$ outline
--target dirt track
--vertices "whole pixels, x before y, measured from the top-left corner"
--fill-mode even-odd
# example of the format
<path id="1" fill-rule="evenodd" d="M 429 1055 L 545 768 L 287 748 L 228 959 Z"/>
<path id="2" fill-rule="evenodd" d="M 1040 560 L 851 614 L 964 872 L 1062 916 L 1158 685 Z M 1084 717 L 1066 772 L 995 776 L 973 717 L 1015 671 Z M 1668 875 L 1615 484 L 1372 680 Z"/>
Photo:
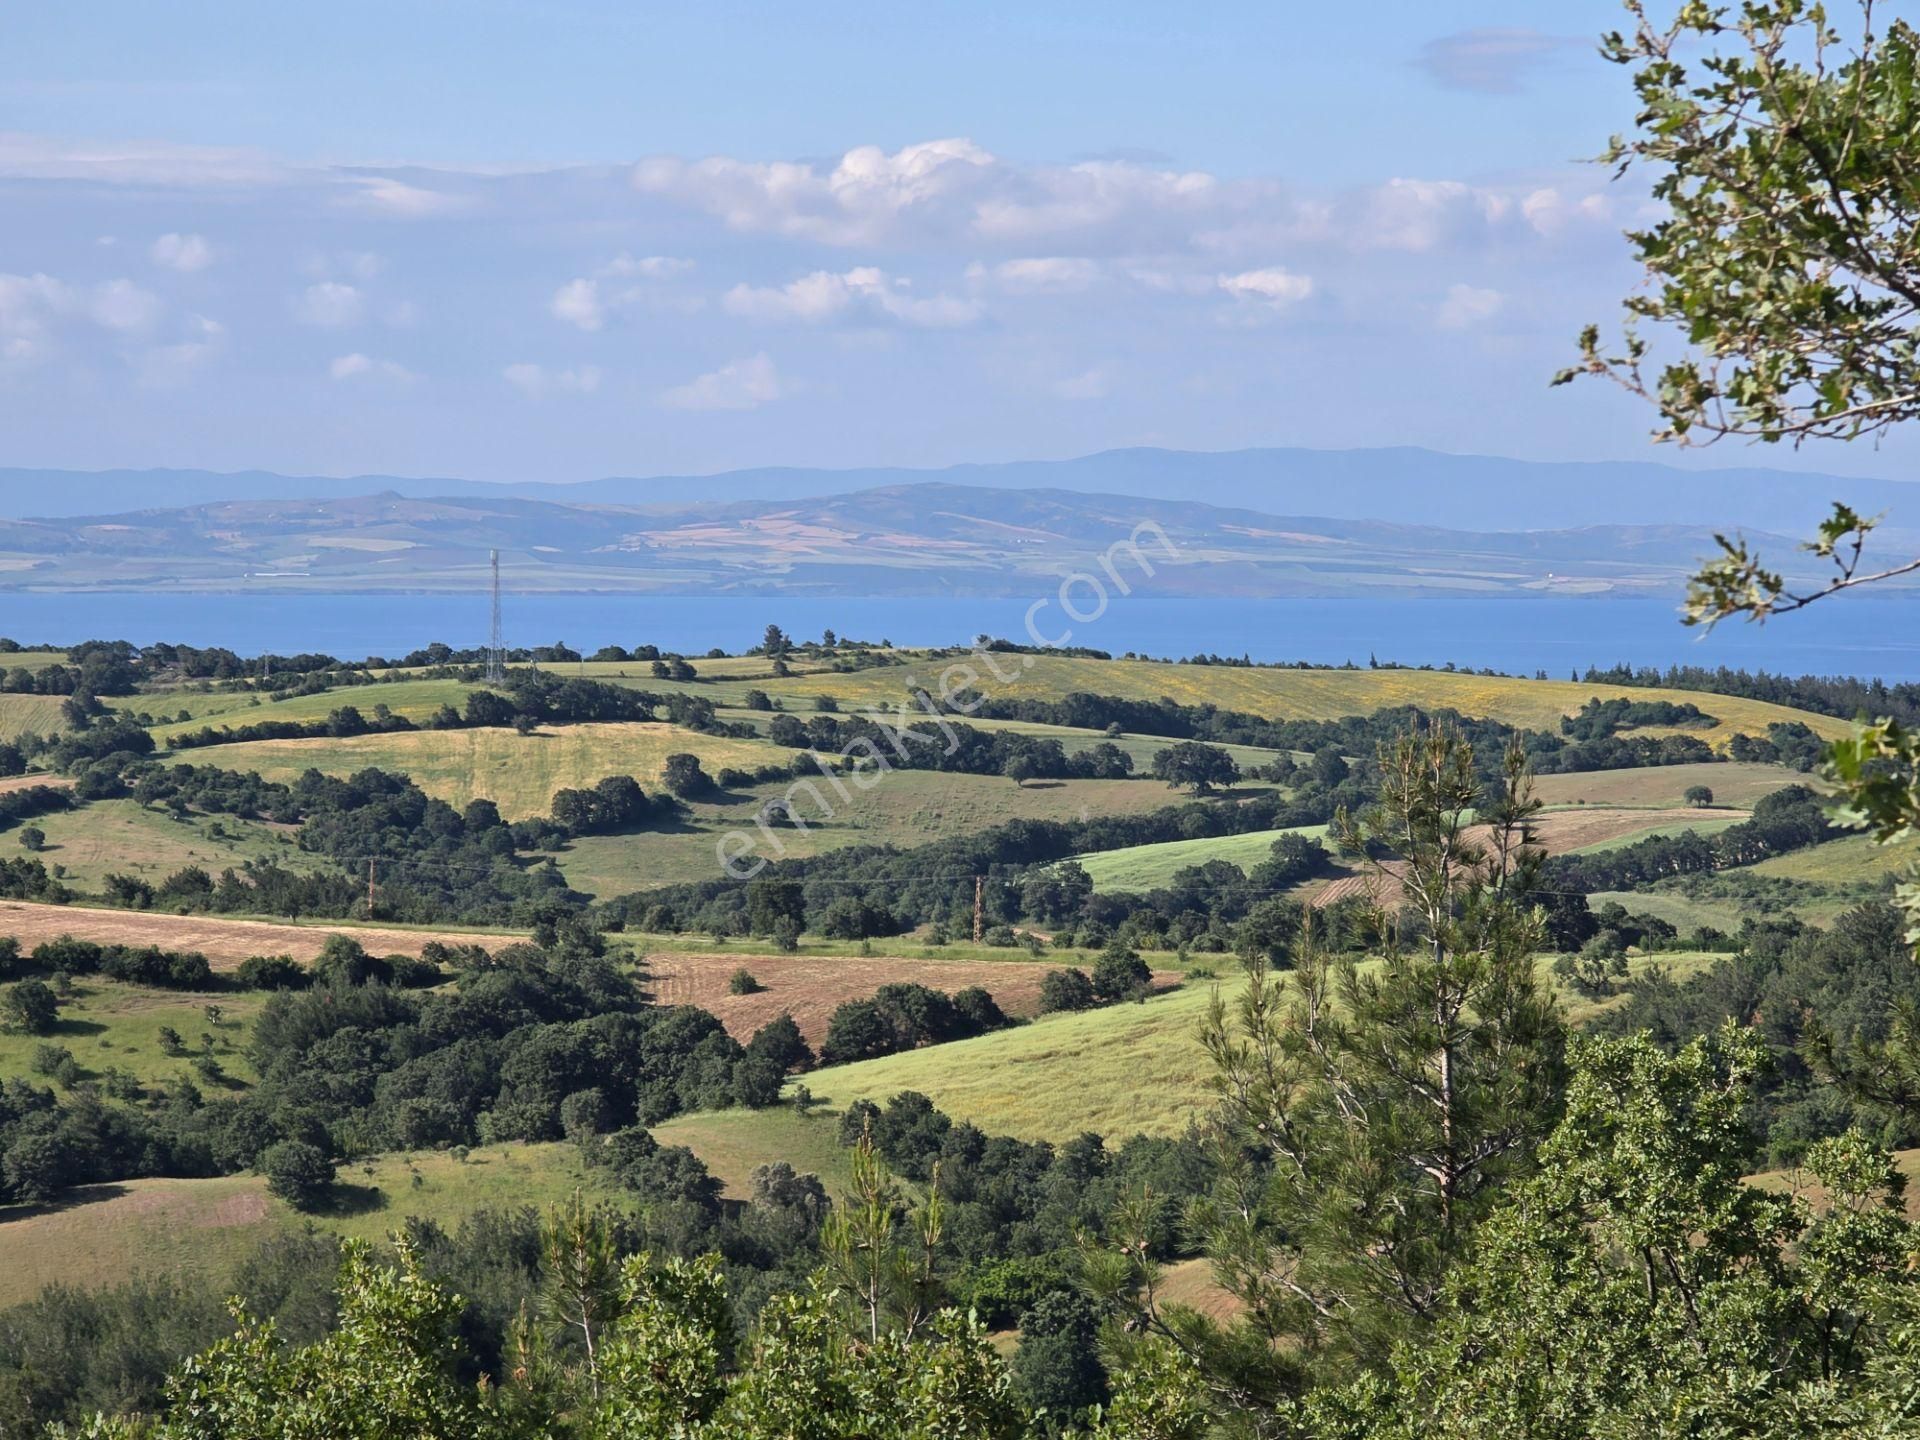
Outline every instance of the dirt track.
<path id="1" fill-rule="evenodd" d="M 951 962 L 893 957 L 797 956 L 656 953 L 646 956 L 647 987 L 660 1005 L 693 1004 L 717 1016 L 732 1035 L 744 1042 L 763 1024 L 789 1011 L 810 1044 L 820 1044 L 833 1011 L 845 1001 L 868 998 L 882 985 L 893 982 L 917 983 L 949 994 L 976 985 L 986 989 L 1009 1016 L 1037 1014 L 1042 977 L 1058 966 L 1024 961 Z M 749 996 L 729 995 L 727 985 L 734 972 L 744 966 L 767 989 Z M 1178 972 L 1155 972 L 1154 985 L 1167 988 L 1180 982 Z"/>
<path id="2" fill-rule="evenodd" d="M 156 945 L 169 950 L 201 952 L 216 970 L 232 969 L 251 956 L 284 954 L 305 962 L 316 958 L 327 937 L 336 931 L 354 936 L 370 953 L 417 955 L 427 942 L 465 943 L 476 942 L 495 948 L 526 936 L 402 930 L 347 925 L 305 926 L 197 915 L 183 915 L 0 901 L 0 935 L 14 935 L 25 949 L 65 934 L 105 944 Z"/>

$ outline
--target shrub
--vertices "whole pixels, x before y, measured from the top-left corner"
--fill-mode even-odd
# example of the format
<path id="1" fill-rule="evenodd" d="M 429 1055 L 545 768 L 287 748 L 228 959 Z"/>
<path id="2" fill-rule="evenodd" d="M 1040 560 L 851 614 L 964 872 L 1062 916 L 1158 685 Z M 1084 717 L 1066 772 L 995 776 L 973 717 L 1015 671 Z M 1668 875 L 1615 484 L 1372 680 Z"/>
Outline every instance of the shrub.
<path id="1" fill-rule="evenodd" d="M 1076 968 L 1065 968 L 1052 971 L 1042 978 L 1040 1001 L 1041 1013 L 1085 1010 L 1093 1007 L 1097 1001 L 1091 980 L 1084 972 Z"/>
<path id="2" fill-rule="evenodd" d="M 746 996 L 762 992 L 766 987 L 743 965 L 731 975 L 728 984 L 728 994 L 736 996 Z"/>
<path id="3" fill-rule="evenodd" d="M 312 1210 L 325 1198 L 335 1180 L 334 1161 L 316 1146 L 302 1141 L 288 1139 L 269 1147 L 259 1156 L 259 1169 L 266 1175 L 269 1191 L 299 1210 Z"/>
<path id="4" fill-rule="evenodd" d="M 31 1034 L 47 1034 L 53 1030 L 58 1020 L 59 1001 L 53 989 L 42 981 L 30 979 L 18 982 L 9 988 L 0 1007 L 0 1018 L 8 1028 Z"/>
<path id="5" fill-rule="evenodd" d="M 307 970 L 288 956 L 253 956 L 242 962 L 235 974 L 235 981 L 241 988 L 251 990 L 296 990 L 306 988 L 311 978 Z"/>
<path id="6" fill-rule="evenodd" d="M 1094 994 L 1101 1000 L 1111 1002 L 1141 994 L 1151 985 L 1151 970 L 1130 948 L 1116 947 L 1104 952 L 1094 967 L 1090 982 Z"/>

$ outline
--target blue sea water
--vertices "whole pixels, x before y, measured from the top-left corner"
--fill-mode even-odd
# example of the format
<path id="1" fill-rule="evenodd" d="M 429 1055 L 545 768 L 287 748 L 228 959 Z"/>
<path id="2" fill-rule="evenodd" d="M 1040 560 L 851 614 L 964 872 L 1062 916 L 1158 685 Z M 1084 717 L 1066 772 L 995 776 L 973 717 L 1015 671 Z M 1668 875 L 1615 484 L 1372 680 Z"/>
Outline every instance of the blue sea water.
<path id="1" fill-rule="evenodd" d="M 1177 657 L 1204 651 L 1262 661 L 1445 663 L 1559 677 L 1591 665 L 1701 665 L 1920 681 L 1920 600 L 1845 595 L 1763 625 L 1726 624 L 1709 633 L 1680 626 L 1674 606 L 1658 601 L 1560 598 L 1466 599 L 1159 599 L 1138 594 L 1113 598 L 1097 620 L 1073 625 L 1053 606 L 1036 618 L 1043 635 L 1112 652 Z M 104 638 L 228 646 L 243 653 L 321 651 L 351 658 L 399 654 L 437 639 L 460 647 L 485 643 L 489 605 L 485 595 L 393 595 L 0 593 L 0 634 L 28 643 Z M 844 636 L 914 645 L 961 644 L 982 633 L 1025 638 L 1028 601 L 986 598 L 784 598 L 551 594 L 506 599 L 506 639 L 511 646 L 565 642 L 588 653 L 604 644 L 650 644 L 690 653 L 755 645 L 770 621 L 803 640 L 830 628 Z"/>

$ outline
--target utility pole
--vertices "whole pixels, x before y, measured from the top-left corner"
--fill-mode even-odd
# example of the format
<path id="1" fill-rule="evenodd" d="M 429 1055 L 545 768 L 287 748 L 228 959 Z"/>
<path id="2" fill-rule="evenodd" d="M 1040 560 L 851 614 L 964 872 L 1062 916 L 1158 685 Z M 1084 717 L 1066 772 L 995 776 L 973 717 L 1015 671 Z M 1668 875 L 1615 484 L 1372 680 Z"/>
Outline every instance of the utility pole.
<path id="1" fill-rule="evenodd" d="M 973 942 L 977 945 L 981 944 L 983 939 L 983 906 L 984 876 L 975 875 L 975 887 L 973 921 Z"/>
<path id="2" fill-rule="evenodd" d="M 492 685 L 504 684 L 505 679 L 505 655 L 504 651 L 500 578 L 500 559 L 498 550 L 493 548 L 490 552 L 491 582 L 491 625 L 485 672 L 485 683 Z"/>

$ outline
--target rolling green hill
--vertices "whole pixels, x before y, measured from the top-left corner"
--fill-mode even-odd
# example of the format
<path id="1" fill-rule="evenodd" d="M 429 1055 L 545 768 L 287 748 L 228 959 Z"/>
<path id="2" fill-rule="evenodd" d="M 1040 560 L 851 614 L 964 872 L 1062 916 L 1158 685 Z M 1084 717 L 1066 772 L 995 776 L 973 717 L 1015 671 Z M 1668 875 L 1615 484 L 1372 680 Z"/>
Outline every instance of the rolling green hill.
<path id="1" fill-rule="evenodd" d="M 459 807 L 480 796 L 494 800 L 508 820 L 546 814 L 555 791 L 569 787 L 589 787 L 610 775 L 633 775 L 644 787 L 658 781 L 667 756 L 680 751 L 698 755 L 710 774 L 725 766 L 749 768 L 786 759 L 793 753 L 760 741 L 716 737 L 662 723 L 608 723 L 554 727 L 523 736 L 513 730 L 488 728 L 439 731 L 408 731 L 347 737 L 243 742 L 176 752 L 176 760 L 254 772 L 269 780 L 289 783 L 310 767 L 342 777 L 370 767 L 408 774 L 428 793 Z"/>

